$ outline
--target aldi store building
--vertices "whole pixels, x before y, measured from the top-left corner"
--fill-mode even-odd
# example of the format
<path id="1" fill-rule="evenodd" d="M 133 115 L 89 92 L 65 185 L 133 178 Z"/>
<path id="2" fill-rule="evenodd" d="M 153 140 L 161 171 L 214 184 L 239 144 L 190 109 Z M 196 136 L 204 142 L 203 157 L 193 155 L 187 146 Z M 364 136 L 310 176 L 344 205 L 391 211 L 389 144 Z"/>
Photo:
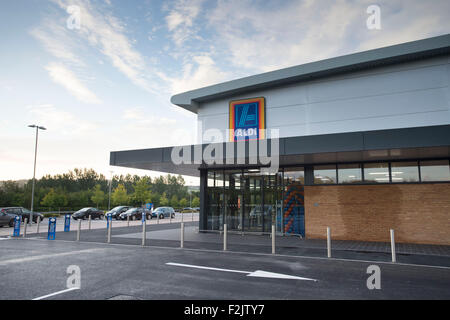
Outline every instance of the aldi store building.
<path id="1" fill-rule="evenodd" d="M 334 240 L 389 241 L 389 229 L 395 229 L 397 242 L 450 245 L 450 34 L 306 64 L 235 80 L 175 95 L 171 100 L 175 105 L 197 114 L 201 140 L 196 145 L 110 152 L 110 165 L 159 171 L 200 177 L 200 213 L 199 230 L 221 230 L 226 222 L 229 231 L 267 234 L 274 223 L 279 234 L 300 236 L 311 239 L 326 238 L 326 227 L 331 227 Z"/>

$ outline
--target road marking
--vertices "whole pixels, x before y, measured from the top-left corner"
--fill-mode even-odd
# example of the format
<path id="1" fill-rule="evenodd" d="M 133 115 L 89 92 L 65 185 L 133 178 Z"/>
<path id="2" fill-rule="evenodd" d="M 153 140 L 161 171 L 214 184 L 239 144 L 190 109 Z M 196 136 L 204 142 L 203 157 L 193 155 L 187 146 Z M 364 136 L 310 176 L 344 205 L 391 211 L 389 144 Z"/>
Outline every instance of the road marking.
<path id="1" fill-rule="evenodd" d="M 315 279 L 307 278 L 289 275 L 258 270 L 254 271 L 255 272 L 250 271 L 246 271 L 227 269 L 218 268 L 194 265 L 175 263 L 170 262 L 165 264 L 169 265 L 192 268 L 209 270 L 226 272 L 239 273 L 248 274 L 246 275 L 252 277 L 269 278 L 286 279 L 295 280 L 318 281 Z"/>
<path id="2" fill-rule="evenodd" d="M 81 289 L 77 287 L 73 287 L 73 288 L 66 289 L 61 291 L 55 292 L 47 295 L 32 299 L 33 300 L 40 300 L 53 296 L 64 293 L 69 292 L 71 291 Z"/>
<path id="3" fill-rule="evenodd" d="M 92 253 L 98 251 L 102 251 L 105 249 L 96 248 L 94 249 L 89 249 L 74 251 L 65 252 L 53 254 L 41 255 L 27 257 L 23 258 L 19 258 L 2 261 L 0 261 L 0 265 L 4 265 L 16 263 L 20 263 L 38 260 L 63 256 L 86 253 Z"/>

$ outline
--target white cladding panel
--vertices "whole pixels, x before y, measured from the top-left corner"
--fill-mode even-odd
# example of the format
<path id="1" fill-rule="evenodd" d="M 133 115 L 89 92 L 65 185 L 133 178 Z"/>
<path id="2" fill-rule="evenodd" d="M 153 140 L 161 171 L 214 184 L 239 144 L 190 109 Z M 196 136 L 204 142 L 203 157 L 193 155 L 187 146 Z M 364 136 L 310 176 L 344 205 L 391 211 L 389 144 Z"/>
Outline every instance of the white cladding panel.
<path id="1" fill-rule="evenodd" d="M 225 133 L 228 128 L 228 111 L 229 101 L 263 96 L 266 100 L 266 129 L 279 129 L 280 137 L 313 135 L 426 126 L 450 124 L 450 56 L 443 57 L 363 71 L 280 87 L 217 100 L 200 104 L 198 114 L 199 128 L 204 131 L 208 129 L 218 129 Z"/>

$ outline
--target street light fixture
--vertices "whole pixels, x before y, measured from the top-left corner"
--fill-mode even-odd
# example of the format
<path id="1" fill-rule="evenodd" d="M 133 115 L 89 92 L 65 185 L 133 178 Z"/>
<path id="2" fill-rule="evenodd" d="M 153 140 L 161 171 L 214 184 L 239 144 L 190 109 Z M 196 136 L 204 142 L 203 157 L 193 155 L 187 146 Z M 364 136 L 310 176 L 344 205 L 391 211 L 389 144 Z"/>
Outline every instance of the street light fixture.
<path id="1" fill-rule="evenodd" d="M 32 188 L 31 209 L 29 222 L 30 226 L 31 225 L 33 216 L 34 202 L 34 197 L 35 181 L 36 163 L 37 153 L 38 135 L 38 131 L 39 129 L 44 130 L 48 130 L 44 127 L 35 125 L 28 125 L 28 127 L 32 128 L 36 128 L 36 137 L 35 148 L 34 167 L 33 177 Z"/>

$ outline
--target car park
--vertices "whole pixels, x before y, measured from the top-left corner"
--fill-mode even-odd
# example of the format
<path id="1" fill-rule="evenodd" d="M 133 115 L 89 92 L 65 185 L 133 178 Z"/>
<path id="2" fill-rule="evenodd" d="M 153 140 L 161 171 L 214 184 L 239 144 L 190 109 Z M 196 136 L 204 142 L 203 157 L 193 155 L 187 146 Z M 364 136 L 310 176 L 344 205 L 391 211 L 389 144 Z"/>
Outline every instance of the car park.
<path id="1" fill-rule="evenodd" d="M 152 213 L 152 218 L 157 218 L 162 219 L 171 217 L 174 218 L 175 216 L 175 210 L 171 207 L 157 207 Z"/>
<path id="2" fill-rule="evenodd" d="M 151 218 L 151 212 L 149 209 L 143 208 L 130 208 L 130 209 L 120 214 L 120 216 L 119 216 L 121 220 L 127 220 L 128 216 L 130 220 L 138 220 L 142 219 L 142 215 L 145 214 L 147 219 Z"/>
<path id="3" fill-rule="evenodd" d="M 3 226 L 7 225 L 13 228 L 15 217 L 19 215 L 17 215 L 9 212 L 8 208 L 0 208 L 0 226 Z"/>
<path id="4" fill-rule="evenodd" d="M 103 219 L 104 215 L 104 212 L 96 208 L 90 207 L 85 207 L 87 208 L 83 208 L 77 211 L 72 214 L 72 218 L 75 220 L 80 219 L 84 220 L 90 217 L 91 215 L 91 219 Z"/>
<path id="5" fill-rule="evenodd" d="M 131 208 L 133 208 L 130 206 L 119 206 L 115 207 L 106 213 L 105 215 L 110 214 L 111 214 L 112 218 L 119 220 L 120 218 L 120 214 L 125 212 Z"/>
<path id="6" fill-rule="evenodd" d="M 16 215 L 21 217 L 21 221 L 25 221 L 25 219 L 29 219 L 31 214 L 31 211 L 22 207 L 8 207 L 4 208 L 0 209 L 1 210 L 9 214 Z M 33 222 L 37 222 L 38 217 L 40 217 L 40 221 L 44 221 L 44 217 L 41 213 L 35 212 L 33 212 Z"/>

